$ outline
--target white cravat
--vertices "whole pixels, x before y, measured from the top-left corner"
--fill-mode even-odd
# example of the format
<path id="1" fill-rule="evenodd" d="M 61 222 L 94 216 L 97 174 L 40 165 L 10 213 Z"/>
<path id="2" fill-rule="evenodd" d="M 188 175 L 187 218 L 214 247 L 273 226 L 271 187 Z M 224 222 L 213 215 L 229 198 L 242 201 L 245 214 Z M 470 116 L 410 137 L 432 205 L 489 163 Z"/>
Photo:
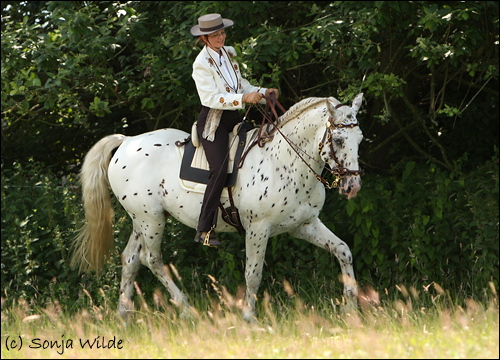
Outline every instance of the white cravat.
<path id="1" fill-rule="evenodd" d="M 231 76 L 230 76 L 229 72 L 225 58 L 221 55 L 220 56 L 221 62 L 223 70 L 225 71 L 226 76 L 230 83 L 233 89 L 235 88 L 234 83 Z"/>

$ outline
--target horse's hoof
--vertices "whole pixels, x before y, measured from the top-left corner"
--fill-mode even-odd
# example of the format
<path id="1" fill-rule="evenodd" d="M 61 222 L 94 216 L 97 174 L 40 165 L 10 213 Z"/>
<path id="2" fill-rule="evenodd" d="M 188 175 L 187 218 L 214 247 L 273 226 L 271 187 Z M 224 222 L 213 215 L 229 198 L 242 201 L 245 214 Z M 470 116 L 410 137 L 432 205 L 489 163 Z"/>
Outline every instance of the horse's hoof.
<path id="1" fill-rule="evenodd" d="M 257 321 L 257 319 L 253 310 L 247 307 L 245 307 L 242 312 L 244 320 L 249 323 L 256 323 Z"/>

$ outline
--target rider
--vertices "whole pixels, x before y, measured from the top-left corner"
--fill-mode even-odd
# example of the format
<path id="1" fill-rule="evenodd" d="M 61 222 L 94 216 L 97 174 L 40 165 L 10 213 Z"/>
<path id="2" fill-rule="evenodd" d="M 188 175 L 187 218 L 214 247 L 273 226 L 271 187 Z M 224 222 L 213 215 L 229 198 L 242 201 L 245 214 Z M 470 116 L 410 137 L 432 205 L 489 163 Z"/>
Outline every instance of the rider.
<path id="1" fill-rule="evenodd" d="M 228 162 L 228 134 L 241 119 L 238 109 L 244 109 L 246 103 L 255 104 L 260 101 L 265 102 L 264 96 L 268 96 L 271 91 L 275 91 L 277 99 L 279 93 L 277 89 L 269 89 L 253 86 L 246 80 L 242 78 L 239 65 L 233 58 L 236 54 L 234 48 L 224 45 L 226 37 L 225 29 L 235 24 L 232 20 L 222 18 L 220 14 L 207 14 L 198 18 L 198 25 L 193 26 L 190 31 L 193 36 L 200 37 L 201 41 L 205 44 L 193 64 L 193 71 L 192 76 L 195 82 L 202 106 L 197 123 L 197 133 L 205 152 L 210 168 L 210 174 L 203 200 L 195 240 L 209 246 L 217 246 L 221 244 L 216 238 L 214 230 L 216 226 L 220 196 L 226 181 Z"/>

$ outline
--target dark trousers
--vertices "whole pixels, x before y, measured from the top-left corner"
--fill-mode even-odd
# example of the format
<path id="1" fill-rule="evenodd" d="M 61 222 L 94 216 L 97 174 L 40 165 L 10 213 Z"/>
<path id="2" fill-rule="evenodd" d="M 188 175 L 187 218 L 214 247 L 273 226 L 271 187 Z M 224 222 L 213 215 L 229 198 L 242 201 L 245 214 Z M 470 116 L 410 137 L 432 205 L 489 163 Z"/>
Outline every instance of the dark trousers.
<path id="1" fill-rule="evenodd" d="M 202 135 L 209 109 L 208 107 L 203 106 L 198 118 L 197 127 L 197 133 L 205 152 L 210 168 L 210 174 L 208 183 L 204 195 L 197 231 L 202 232 L 207 232 L 217 224 L 218 208 L 220 197 L 226 181 L 228 164 L 229 159 L 228 148 L 229 134 L 237 123 L 241 122 L 241 118 L 238 111 L 224 110 L 220 122 L 215 134 L 215 138 L 213 142 L 204 139 Z"/>

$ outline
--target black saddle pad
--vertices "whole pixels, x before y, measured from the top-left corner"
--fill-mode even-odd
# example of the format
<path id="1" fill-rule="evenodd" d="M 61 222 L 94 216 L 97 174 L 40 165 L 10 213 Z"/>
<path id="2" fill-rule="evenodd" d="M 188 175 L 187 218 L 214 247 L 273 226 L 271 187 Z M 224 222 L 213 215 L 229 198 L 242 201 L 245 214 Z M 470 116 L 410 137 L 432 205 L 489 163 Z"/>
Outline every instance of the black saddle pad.
<path id="1" fill-rule="evenodd" d="M 185 144 L 184 154 L 182 160 L 180 172 L 180 178 L 184 180 L 203 184 L 207 184 L 209 179 L 210 171 L 191 167 L 191 165 L 196 149 L 190 138 L 189 138 Z M 251 125 L 245 123 L 239 128 L 238 137 L 233 138 L 238 142 L 233 168 L 227 175 L 225 187 L 232 187 L 235 185 L 237 178 L 238 167 L 237 165 L 241 157 L 243 150 L 245 147 L 247 135 L 246 132 L 251 130 Z"/>

